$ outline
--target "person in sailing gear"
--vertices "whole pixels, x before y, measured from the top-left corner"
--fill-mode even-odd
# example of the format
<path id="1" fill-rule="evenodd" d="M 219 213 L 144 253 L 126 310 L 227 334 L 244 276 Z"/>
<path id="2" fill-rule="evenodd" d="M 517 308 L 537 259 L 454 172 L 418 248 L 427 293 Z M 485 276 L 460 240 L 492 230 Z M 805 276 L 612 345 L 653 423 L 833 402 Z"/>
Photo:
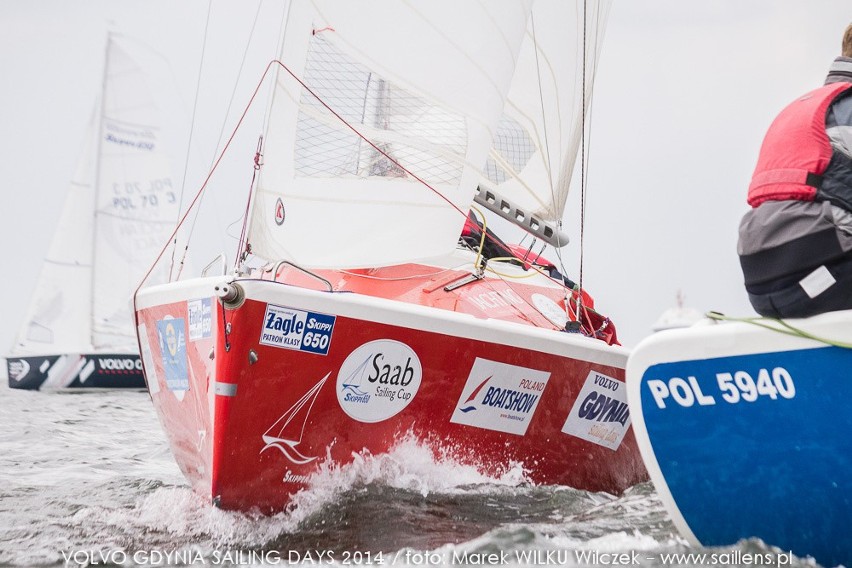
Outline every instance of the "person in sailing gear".
<path id="1" fill-rule="evenodd" d="M 776 117 L 765 136 L 748 192 L 748 202 L 753 208 L 744 215 L 739 228 L 738 253 L 750 302 L 757 313 L 769 317 L 806 317 L 829 311 L 852 309 L 852 23 L 845 30 L 842 42 L 842 55 L 833 61 L 824 85 L 806 94 L 789 105 Z"/>

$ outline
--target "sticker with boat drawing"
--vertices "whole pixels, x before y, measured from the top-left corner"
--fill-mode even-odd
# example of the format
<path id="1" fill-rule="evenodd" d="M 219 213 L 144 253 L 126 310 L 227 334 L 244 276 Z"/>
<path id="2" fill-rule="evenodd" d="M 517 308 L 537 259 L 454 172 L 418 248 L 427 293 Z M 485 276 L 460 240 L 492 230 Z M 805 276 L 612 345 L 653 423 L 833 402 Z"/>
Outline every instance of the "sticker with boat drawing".
<path id="1" fill-rule="evenodd" d="M 331 315 L 316 313 L 267 303 L 260 339 L 261 344 L 318 354 L 327 355 L 331 341 L 336 317 Z"/>
<path id="2" fill-rule="evenodd" d="M 536 370 L 477 357 L 472 367 L 450 422 L 491 430 L 520 435 L 525 434 L 550 377 L 550 372 Z"/>
<path id="3" fill-rule="evenodd" d="M 421 362 L 412 348 L 401 342 L 383 339 L 371 341 L 355 349 L 344 361 L 338 374 L 336 391 L 339 403 L 343 411 L 352 418 L 360 422 L 373 423 L 388 419 L 402 411 L 415 397 L 421 384 L 422 372 Z"/>
<path id="4" fill-rule="evenodd" d="M 624 382 L 591 370 L 561 430 L 566 433 L 613 450 L 619 447 L 630 425 L 630 417 L 627 403 L 626 388 Z"/>
<path id="5" fill-rule="evenodd" d="M 272 448 L 278 449 L 284 457 L 294 464 L 301 465 L 309 463 L 317 459 L 317 456 L 305 455 L 299 447 L 303 438 L 305 427 L 317 397 L 331 373 L 329 372 L 308 390 L 284 412 L 272 426 L 262 435 L 262 439 L 265 444 L 260 453 Z M 291 471 L 287 469 L 283 482 L 290 482 L 307 483 L 307 476 L 293 476 Z"/>

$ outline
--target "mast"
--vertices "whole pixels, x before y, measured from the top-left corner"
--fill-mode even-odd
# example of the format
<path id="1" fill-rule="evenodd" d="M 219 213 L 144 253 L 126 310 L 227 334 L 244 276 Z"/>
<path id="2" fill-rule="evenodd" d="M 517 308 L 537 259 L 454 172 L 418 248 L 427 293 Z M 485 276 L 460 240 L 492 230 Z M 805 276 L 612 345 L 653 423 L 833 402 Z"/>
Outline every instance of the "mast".
<path id="1" fill-rule="evenodd" d="M 92 268 L 90 274 L 89 292 L 90 296 L 90 319 L 89 342 L 93 349 L 97 348 L 94 340 L 96 327 L 95 316 L 95 282 L 97 277 L 96 250 L 98 234 L 98 207 L 101 190 L 101 168 L 103 137 L 103 130 L 105 107 L 105 99 L 109 69 L 109 55 L 112 43 L 112 32 L 108 32 L 104 55 L 104 60 L 101 91 L 96 129 L 98 138 L 95 150 L 96 156 L 94 164 L 94 195 L 92 215 L 93 230 L 92 228 L 91 257 Z"/>

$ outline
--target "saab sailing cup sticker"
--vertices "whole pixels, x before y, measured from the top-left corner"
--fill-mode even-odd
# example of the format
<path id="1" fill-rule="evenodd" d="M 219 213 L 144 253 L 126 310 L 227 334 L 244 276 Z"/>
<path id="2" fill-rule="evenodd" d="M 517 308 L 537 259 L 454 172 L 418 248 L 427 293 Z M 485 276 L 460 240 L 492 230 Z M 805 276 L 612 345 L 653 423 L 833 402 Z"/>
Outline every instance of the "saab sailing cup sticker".
<path id="1" fill-rule="evenodd" d="M 185 322 L 184 318 L 171 318 L 157 321 L 157 330 L 165 377 L 168 389 L 174 391 L 189 391 L 186 347 Z"/>
<path id="2" fill-rule="evenodd" d="M 476 357 L 450 422 L 518 435 L 525 435 L 550 376 L 550 372 L 541 371 Z"/>
<path id="3" fill-rule="evenodd" d="M 260 344 L 324 355 L 327 355 L 332 337 L 336 316 L 300 310 L 271 304 L 267 304 L 260 339 Z"/>
<path id="4" fill-rule="evenodd" d="M 402 411 L 415 397 L 421 383 L 422 367 L 419 358 L 412 348 L 401 342 L 390 340 L 375 340 L 360 346 L 351 353 L 343 363 L 338 374 L 336 390 L 339 403 L 343 411 L 352 418 L 360 422 L 371 423 L 379 422 L 390 418 Z"/>
<path id="5" fill-rule="evenodd" d="M 630 425 L 630 417 L 627 402 L 625 383 L 592 370 L 589 374 L 561 430 L 563 432 L 613 450 L 619 447 Z"/>

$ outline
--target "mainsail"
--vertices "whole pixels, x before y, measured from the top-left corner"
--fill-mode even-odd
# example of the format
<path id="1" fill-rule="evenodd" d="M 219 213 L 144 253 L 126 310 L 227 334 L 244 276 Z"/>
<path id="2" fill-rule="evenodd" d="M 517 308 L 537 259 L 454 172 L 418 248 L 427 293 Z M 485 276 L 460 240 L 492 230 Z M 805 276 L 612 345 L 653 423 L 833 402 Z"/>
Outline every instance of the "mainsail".
<path id="1" fill-rule="evenodd" d="M 261 174 L 253 200 L 249 236 L 252 252 L 266 259 L 285 259 L 310 267 L 381 266 L 436 256 L 452 250 L 458 240 L 508 90 L 529 13 L 529 2 L 508 0 L 474 3 L 437 0 L 415 6 L 395 0 L 379 0 L 368 4 L 318 1 L 290 3 L 280 59 L 305 86 L 283 69 L 278 72 L 269 114 Z M 355 134 L 350 126 L 364 135 L 370 143 Z"/>
<path id="2" fill-rule="evenodd" d="M 136 350 L 131 303 L 132 294 L 174 226 L 179 206 L 173 187 L 168 160 L 162 150 L 159 112 L 145 73 L 131 54 L 139 47 L 111 35 L 108 40 L 101 100 L 89 128 L 88 141 L 74 177 L 50 248 L 43 265 L 27 316 L 12 350 L 13 354 L 48 354 Z"/>
<path id="3" fill-rule="evenodd" d="M 582 134 L 583 102 L 588 110 L 596 68 L 611 0 L 591 0 L 587 2 L 567 2 L 563 0 L 537 0 L 531 14 L 506 105 L 481 183 L 482 189 L 491 190 L 523 213 L 527 222 L 533 216 L 545 222 L 556 223 L 562 219 Z"/>

